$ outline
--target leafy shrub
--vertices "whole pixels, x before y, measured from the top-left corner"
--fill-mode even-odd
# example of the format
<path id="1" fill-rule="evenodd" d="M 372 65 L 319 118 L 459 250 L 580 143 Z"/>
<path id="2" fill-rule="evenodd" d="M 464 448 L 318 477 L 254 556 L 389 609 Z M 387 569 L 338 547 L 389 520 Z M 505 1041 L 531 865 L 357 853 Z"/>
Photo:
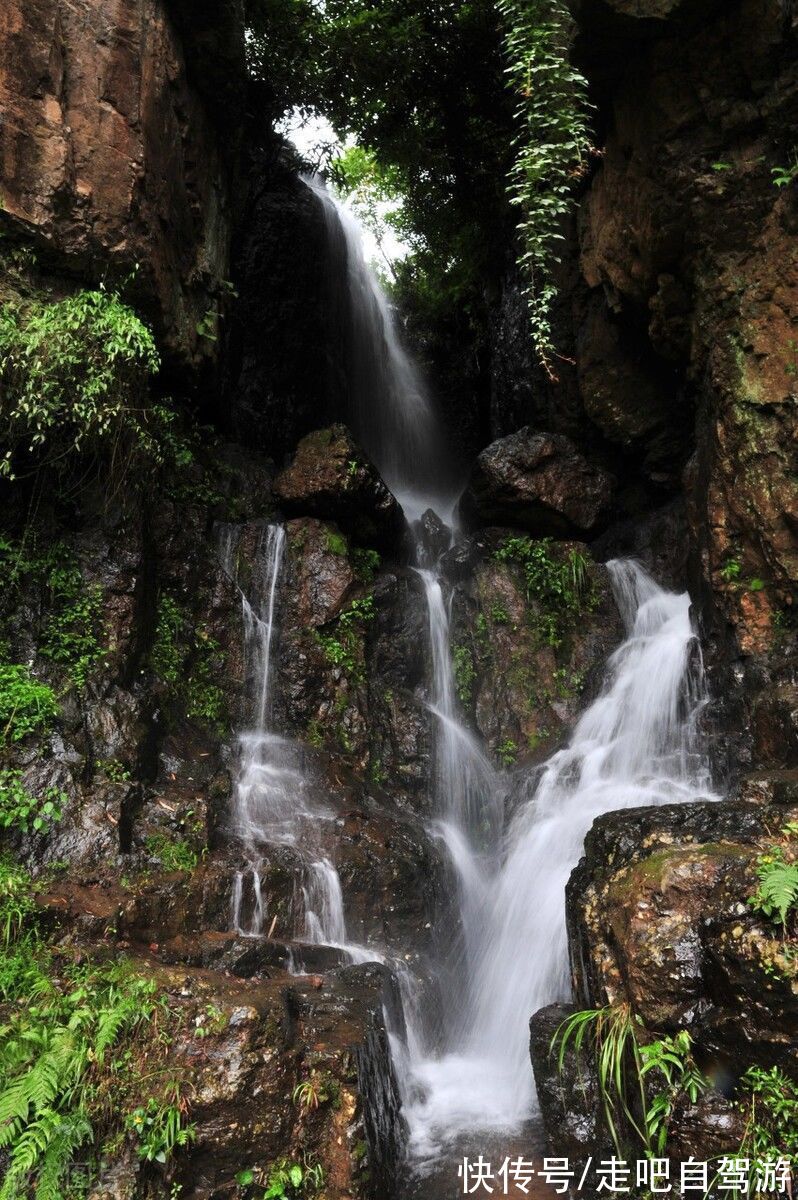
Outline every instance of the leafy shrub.
<path id="1" fill-rule="evenodd" d="M 25 834 L 32 832 L 45 832 L 61 819 L 63 808 L 67 801 L 65 793 L 54 787 L 47 788 L 41 797 L 34 796 L 24 787 L 20 770 L 0 769 L 0 828 L 14 828 Z"/>
<path id="2" fill-rule="evenodd" d="M 452 647 L 452 662 L 456 694 L 461 702 L 467 706 L 472 702 L 476 671 L 472 652 L 468 646 L 459 644 Z"/>
<path id="3" fill-rule="evenodd" d="M 798 1085 L 775 1066 L 767 1070 L 755 1064 L 747 1070 L 740 1080 L 742 1092 L 739 1104 L 748 1115 L 745 1138 L 741 1150 L 757 1162 L 773 1161 L 785 1157 L 794 1162 L 798 1156 Z"/>
<path id="4" fill-rule="evenodd" d="M 138 1139 L 138 1156 L 149 1162 L 165 1163 L 175 1150 L 191 1143 L 196 1137 L 194 1126 L 183 1124 L 183 1113 L 179 1104 L 159 1102 L 155 1097 L 149 1097 L 145 1105 L 139 1106 L 125 1118 L 125 1128 Z"/>
<path id="5" fill-rule="evenodd" d="M 86 588 L 80 570 L 75 564 L 54 574 L 51 585 L 54 608 L 45 631 L 41 645 L 41 654 L 65 667 L 74 686 L 80 688 L 85 685 L 91 669 L 104 655 L 102 640 L 102 592 L 98 583 Z"/>
<path id="6" fill-rule="evenodd" d="M 375 613 L 373 596 L 370 594 L 353 601 L 335 620 L 335 632 L 325 633 L 317 631 L 315 636 L 327 659 L 331 664 L 342 667 L 345 673 L 358 682 L 363 676 L 362 651 L 362 625 L 374 619 Z"/>
<path id="7" fill-rule="evenodd" d="M 18 742 L 30 734 L 43 733 L 50 729 L 59 712 L 59 706 L 52 688 L 34 678 L 26 665 L 0 662 L 0 745 L 7 742 Z"/>
<path id="8" fill-rule="evenodd" d="M 693 1061 L 691 1036 L 686 1030 L 648 1042 L 642 1042 L 640 1020 L 626 1004 L 574 1012 L 559 1026 L 552 1041 L 552 1049 L 558 1051 L 558 1065 L 561 1072 L 569 1045 L 578 1055 L 587 1041 L 594 1054 L 604 1119 L 617 1151 L 623 1157 L 623 1134 L 628 1129 L 649 1155 L 665 1153 L 670 1119 L 677 1100 L 685 1096 L 692 1104 L 710 1084 Z"/>
<path id="9" fill-rule="evenodd" d="M 0 314 L 0 380 L 3 386 L 3 401 L 0 410 L 0 435 L 7 448 L 0 458 L 0 474 L 13 478 L 15 455 L 22 451 L 56 465 L 73 454 L 102 454 L 123 464 L 134 454 L 152 455 L 157 449 L 143 403 L 148 380 L 159 368 L 159 358 L 152 333 L 115 292 L 84 291 L 55 302 L 36 301 L 26 306 L 7 305 Z"/>
<path id="10" fill-rule="evenodd" d="M 201 721 L 222 735 L 227 729 L 227 716 L 225 694 L 218 682 L 224 668 L 224 656 L 221 646 L 205 629 L 194 625 L 185 609 L 170 594 L 164 593 L 159 597 L 154 641 L 150 654 L 150 664 L 157 675 L 168 685 L 173 698 L 183 706 L 188 717 Z"/>

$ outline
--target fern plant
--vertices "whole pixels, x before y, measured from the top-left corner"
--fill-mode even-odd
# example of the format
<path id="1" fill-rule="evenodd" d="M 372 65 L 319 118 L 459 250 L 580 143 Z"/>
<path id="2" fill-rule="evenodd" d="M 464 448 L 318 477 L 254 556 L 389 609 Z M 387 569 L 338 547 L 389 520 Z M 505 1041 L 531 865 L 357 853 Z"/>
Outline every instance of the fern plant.
<path id="1" fill-rule="evenodd" d="M 555 245 L 564 238 L 562 223 L 573 205 L 574 183 L 585 170 L 590 144 L 586 80 L 570 61 L 573 21 L 565 0 L 496 0 L 504 22 L 509 81 L 517 100 L 516 158 L 510 175 L 510 199 L 520 210 L 519 234 L 522 242 L 519 263 L 526 278 L 526 291 L 533 341 L 540 362 L 550 379 L 556 380 L 553 360 L 558 357 L 551 328 L 551 307 L 556 294 L 554 266 L 559 260 Z"/>
<path id="2" fill-rule="evenodd" d="M 756 893 L 748 900 L 752 908 L 777 921 L 785 932 L 790 914 L 798 907 L 798 862 L 787 862 L 781 847 L 776 847 L 770 853 L 759 857 L 756 870 L 759 883 Z"/>
<path id="3" fill-rule="evenodd" d="M 0 958 L 0 996 L 4 1001 L 3 1022 L 0 1026 L 0 1150 L 7 1165 L 0 1189 L 0 1200 L 27 1200 L 33 1186 L 38 1200 L 63 1200 L 65 1176 L 75 1151 L 114 1121 L 110 1099 L 143 1086 L 131 1068 L 133 1038 L 142 1025 L 154 1021 L 163 1004 L 154 981 L 137 976 L 126 962 L 80 965 L 59 963 L 57 977 L 50 949 L 38 939 L 32 919 L 31 879 L 22 869 L 0 861 L 0 932 L 7 950 Z M 159 1141 L 153 1156 L 156 1161 L 190 1139 L 192 1132 L 182 1125 L 182 1111 L 173 1097 L 166 1107 L 153 1100 L 163 1118 L 151 1135 Z"/>

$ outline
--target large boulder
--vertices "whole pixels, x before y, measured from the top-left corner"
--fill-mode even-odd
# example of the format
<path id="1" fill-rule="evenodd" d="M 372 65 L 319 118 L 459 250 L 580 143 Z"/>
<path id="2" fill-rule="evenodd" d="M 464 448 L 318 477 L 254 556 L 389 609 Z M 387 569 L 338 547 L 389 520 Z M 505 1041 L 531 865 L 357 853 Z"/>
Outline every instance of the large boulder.
<path id="1" fill-rule="evenodd" d="M 339 424 L 309 434 L 300 441 L 292 462 L 274 481 L 274 494 L 287 513 L 335 520 L 356 540 L 367 545 L 394 547 L 404 528 L 404 519 L 399 505 L 372 464 L 358 447 L 345 427 Z"/>
<path id="2" fill-rule="evenodd" d="M 467 522 L 482 524 L 503 524 L 525 529 L 536 535 L 560 537 L 593 532 L 606 520 L 611 507 L 614 481 L 607 471 L 586 461 L 567 436 L 536 432 L 526 427 L 493 443 L 478 456 L 467 488 L 460 503 L 460 512 Z"/>

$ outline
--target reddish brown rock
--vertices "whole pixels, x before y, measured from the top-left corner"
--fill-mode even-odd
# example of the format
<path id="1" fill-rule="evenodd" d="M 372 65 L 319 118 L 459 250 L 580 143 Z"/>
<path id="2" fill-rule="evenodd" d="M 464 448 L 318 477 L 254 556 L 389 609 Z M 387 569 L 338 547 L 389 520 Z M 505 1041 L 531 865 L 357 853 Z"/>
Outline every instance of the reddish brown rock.
<path id="1" fill-rule="evenodd" d="M 336 521 L 358 541 L 365 544 L 395 547 L 404 527 L 401 509 L 374 467 L 355 443 L 343 424 L 307 434 L 300 442 L 292 462 L 274 481 L 274 495 L 288 513 L 317 516 Z"/>
<path id="2" fill-rule="evenodd" d="M 613 479 L 606 471 L 589 463 L 576 449 L 569 439 L 561 435 L 538 433 L 526 427 L 516 433 L 493 443 L 479 455 L 459 507 L 466 520 L 483 524 L 507 525 L 528 530 L 538 536 L 552 535 L 557 537 L 593 531 L 607 518 L 612 500 Z"/>
<path id="3" fill-rule="evenodd" d="M 185 51 L 162 0 L 119 0 L 111 5 L 92 0 L 64 6 L 53 0 L 11 0 L 4 8 L 0 42 L 0 107 L 4 113 L 0 136 L 3 189 L 3 221 L 13 232 L 46 244 L 51 257 L 90 275 L 119 278 L 138 268 L 137 291 L 156 313 L 168 347 L 184 359 L 195 360 L 214 352 L 215 341 L 197 334 L 198 323 L 215 324 L 220 281 L 229 277 L 230 189 L 229 130 L 223 135 L 189 79 Z M 224 19 L 236 28 L 229 6 Z"/>

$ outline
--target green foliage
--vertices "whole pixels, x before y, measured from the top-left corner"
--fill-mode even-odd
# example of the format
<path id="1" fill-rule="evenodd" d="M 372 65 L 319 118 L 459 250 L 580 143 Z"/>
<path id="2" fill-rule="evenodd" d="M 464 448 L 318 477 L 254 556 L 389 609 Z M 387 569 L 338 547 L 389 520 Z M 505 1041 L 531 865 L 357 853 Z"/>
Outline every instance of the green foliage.
<path id="1" fill-rule="evenodd" d="M 472 704 L 474 686 L 476 678 L 476 671 L 472 651 L 467 645 L 457 644 L 452 648 L 452 662 L 456 693 L 462 704 L 467 705 Z"/>
<path id="2" fill-rule="evenodd" d="M 6 858 L 0 857 L 0 945 L 8 952 L 12 944 L 21 934 L 33 916 L 35 908 L 32 892 L 32 881 L 29 874 L 23 868 Z M 0 983 L 0 994 L 7 998 L 5 987 L 6 980 Z"/>
<path id="3" fill-rule="evenodd" d="M 165 871 L 170 872 L 191 872 L 197 867 L 199 860 L 199 855 L 195 848 L 185 839 L 174 839 L 163 833 L 154 833 L 146 837 L 145 842 L 148 853 L 153 857 L 159 859 Z"/>
<path id="4" fill-rule="evenodd" d="M 306 1161 L 302 1164 L 283 1159 L 273 1165 L 269 1173 L 267 1188 L 263 1195 L 263 1200 L 289 1200 L 294 1197 L 311 1195 L 324 1185 L 324 1173 L 320 1164 Z"/>
<path id="5" fill-rule="evenodd" d="M 151 1096 L 144 1105 L 138 1107 L 125 1117 L 125 1129 L 133 1134 L 137 1140 L 139 1157 L 149 1162 L 166 1163 L 176 1149 L 184 1147 L 196 1139 L 194 1126 L 184 1124 L 184 1113 L 177 1103 L 164 1103 Z"/>
<path id="6" fill-rule="evenodd" d="M 381 556 L 377 550 L 365 548 L 354 548 L 350 555 L 355 573 L 360 582 L 367 585 L 371 584 L 381 564 Z"/>
<path id="7" fill-rule="evenodd" d="M 93 666 L 104 656 L 101 589 L 99 585 L 87 585 L 79 565 L 70 549 L 62 542 L 47 541 L 38 549 L 36 530 L 27 530 L 21 541 L 16 542 L 0 537 L 0 558 L 6 590 L 1 602 L 8 612 L 18 604 L 24 589 L 38 588 L 45 619 L 39 633 L 39 648 L 42 656 L 64 668 L 73 687 L 84 687 Z"/>
<path id="8" fill-rule="evenodd" d="M 356 682 L 363 679 L 362 644 L 362 625 L 374 619 L 375 614 L 373 595 L 369 595 L 356 599 L 334 621 L 335 633 L 316 632 L 316 639 L 323 650 L 328 662 L 339 667 Z"/>
<path id="9" fill-rule="evenodd" d="M 499 603 L 494 603 L 491 608 L 490 613 L 490 618 L 493 624 L 498 625 L 505 625 L 509 623 L 509 615 L 505 607 Z"/>
<path id="10" fill-rule="evenodd" d="M 153 981 L 136 975 L 127 961 L 96 963 L 66 959 L 60 951 L 57 963 L 50 948 L 40 941 L 32 919 L 34 910 L 28 873 L 0 859 L 0 930 L 5 932 L 5 953 L 0 956 L 0 998 L 4 1003 L 0 1037 L 0 1151 L 4 1152 L 6 1170 L 0 1189 L 0 1200 L 24 1200 L 34 1187 L 36 1196 L 64 1200 L 68 1167 L 75 1150 L 116 1126 L 119 1137 L 134 1126 L 120 1120 L 119 1100 L 143 1088 L 142 1065 L 166 1038 L 159 1025 L 168 1010 Z M 139 1143 L 142 1156 L 158 1162 L 193 1136 L 182 1124 L 183 1103 L 174 1084 L 159 1087 L 149 1070 L 149 1089 L 159 1093 L 141 1101 L 145 1120 Z"/>
<path id="11" fill-rule="evenodd" d="M 51 728 L 59 713 L 59 706 L 52 688 L 34 678 L 26 665 L 0 662 L 0 746 L 9 742 L 18 742 L 33 733 L 45 733 Z"/>
<path id="12" fill-rule="evenodd" d="M 32 832 L 41 833 L 47 832 L 52 825 L 61 819 L 63 808 L 68 801 L 65 793 L 54 787 L 47 788 L 41 797 L 34 796 L 23 786 L 21 771 L 12 769 L 0 769 L 0 828 L 13 828 L 25 834 Z"/>
<path id="13" fill-rule="evenodd" d="M 96 769 L 100 773 L 110 782 L 115 783 L 122 783 L 129 782 L 131 778 L 131 771 L 123 762 L 117 759 L 109 759 L 96 761 Z"/>
<path id="14" fill-rule="evenodd" d="M 659 1089 L 649 1101 L 645 1113 L 646 1136 L 661 1157 L 665 1153 L 670 1120 L 677 1100 L 685 1095 L 693 1105 L 701 1093 L 707 1089 L 709 1082 L 695 1064 L 692 1055 L 692 1041 L 689 1033 L 684 1029 L 673 1036 L 665 1036 L 655 1041 L 640 1046 L 641 1074 L 643 1078 L 653 1073 Z"/>
<path id="15" fill-rule="evenodd" d="M 790 159 L 786 165 L 782 166 L 777 166 L 771 169 L 771 173 L 773 177 L 773 183 L 776 187 L 781 188 L 789 187 L 798 177 L 798 148 L 793 148 Z"/>
<path id="16" fill-rule="evenodd" d="M 739 559 L 733 557 L 727 559 L 721 567 L 719 573 L 724 582 L 730 583 L 739 579 L 742 571 L 742 565 Z"/>
<path id="17" fill-rule="evenodd" d="M 346 537 L 339 532 L 327 529 L 325 537 L 327 550 L 331 553 L 340 556 L 345 557 L 348 552 L 348 543 Z"/>
<path id="18" fill-rule="evenodd" d="M 535 540 L 525 536 L 507 538 L 495 552 L 497 561 L 518 563 L 523 570 L 527 599 L 535 601 L 540 610 L 535 619 L 539 635 L 545 643 L 555 648 L 559 646 L 568 630 L 574 626 L 578 617 L 595 607 L 596 598 L 589 572 L 589 560 L 577 549 L 555 549 L 551 538 Z"/>
<path id="19" fill-rule="evenodd" d="M 767 917 L 778 921 L 785 933 L 789 917 L 798 909 L 798 862 L 786 860 L 783 847 L 772 847 L 769 853 L 761 855 L 757 860 L 756 871 L 759 882 L 757 890 L 749 900 L 750 906 Z"/>
<path id="20" fill-rule="evenodd" d="M 642 1045 L 639 1040 L 640 1023 L 627 1004 L 603 1008 L 578 1011 L 567 1018 L 555 1033 L 551 1049 L 558 1049 L 558 1067 L 561 1072 L 569 1046 L 578 1055 L 588 1040 L 594 1053 L 603 1110 L 607 1128 L 619 1155 L 623 1158 L 623 1132 L 629 1128 L 648 1154 L 664 1155 L 670 1120 L 676 1100 L 684 1095 L 693 1103 L 710 1084 L 693 1062 L 691 1037 L 686 1030 Z"/>
<path id="21" fill-rule="evenodd" d="M 150 654 L 150 663 L 154 671 L 168 686 L 172 696 L 184 709 L 187 716 L 203 723 L 222 736 L 227 731 L 228 718 L 224 691 L 217 681 L 224 675 L 224 654 L 220 645 L 205 628 L 194 625 L 185 609 L 169 593 L 163 593 L 159 598 L 154 639 Z"/>
<path id="22" fill-rule="evenodd" d="M 505 738 L 497 747 L 496 752 L 499 759 L 505 767 L 510 767 L 515 763 L 518 753 L 518 747 L 514 740 L 510 738 Z"/>
<path id="23" fill-rule="evenodd" d="M 574 24 L 565 0 L 497 0 L 497 7 L 504 20 L 509 80 L 517 101 L 516 159 L 510 176 L 511 200 L 520 210 L 519 230 L 522 246 L 519 262 L 528 281 L 526 290 L 533 340 L 540 361 L 550 378 L 557 378 L 551 361 L 556 355 L 549 315 L 556 292 L 553 267 L 559 260 L 554 245 L 564 239 L 564 220 L 574 204 L 574 182 L 584 173 L 590 144 L 586 79 L 570 64 L 570 46 Z"/>
<path id="24" fill-rule="evenodd" d="M 794 1162 L 798 1156 L 798 1085 L 775 1066 L 768 1070 L 756 1065 L 748 1069 L 739 1082 L 743 1091 L 739 1104 L 749 1115 L 741 1151 L 757 1162 L 772 1161 L 784 1156 Z"/>
<path id="25" fill-rule="evenodd" d="M 98 583 L 86 588 L 79 568 L 73 563 L 51 570 L 49 584 L 53 609 L 40 646 L 42 655 L 66 667 L 73 685 L 79 688 L 84 687 L 92 667 L 103 657 L 102 591 Z"/>
<path id="26" fill-rule="evenodd" d="M 114 292 L 84 291 L 55 302 L 34 301 L 26 306 L 7 304 L 0 315 L 0 379 L 4 391 L 0 414 L 0 436 L 6 448 L 0 458 L 0 474 L 13 478 L 15 460 L 24 455 L 56 465 L 75 453 L 100 455 L 123 466 L 136 454 L 152 455 L 153 441 L 144 403 L 147 384 L 160 365 L 152 333 Z"/>

